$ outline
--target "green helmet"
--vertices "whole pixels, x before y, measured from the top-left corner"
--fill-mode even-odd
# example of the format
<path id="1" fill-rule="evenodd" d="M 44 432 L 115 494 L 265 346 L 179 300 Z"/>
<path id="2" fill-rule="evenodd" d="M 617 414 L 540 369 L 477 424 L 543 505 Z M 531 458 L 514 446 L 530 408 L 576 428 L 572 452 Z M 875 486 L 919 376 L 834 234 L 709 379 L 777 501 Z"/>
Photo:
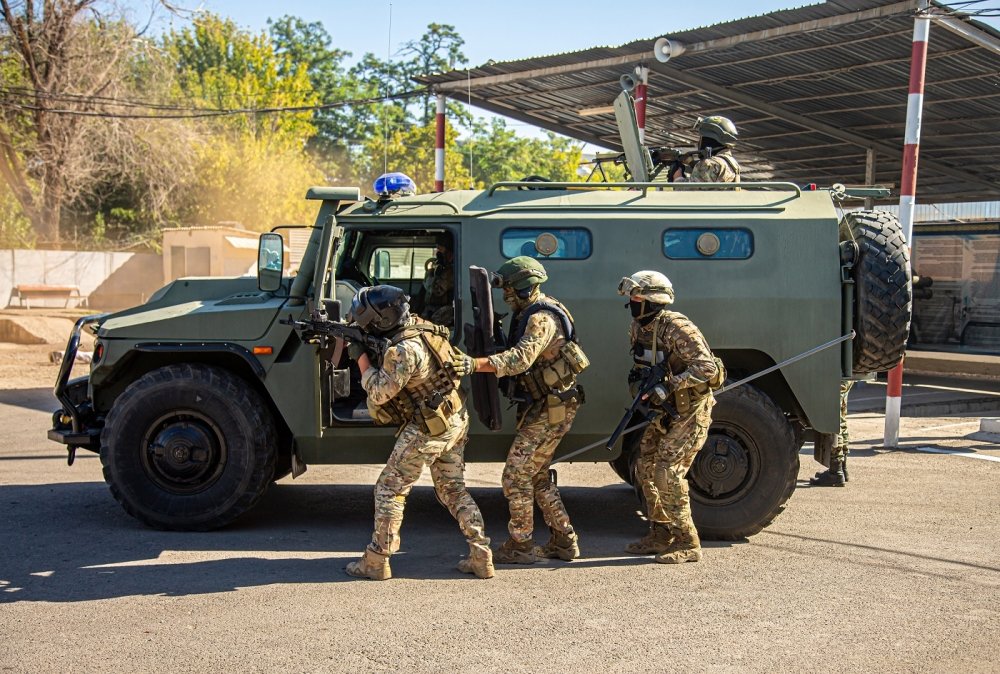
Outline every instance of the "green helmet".
<path id="1" fill-rule="evenodd" d="M 511 259 L 501 265 L 492 279 L 494 287 L 510 287 L 516 290 L 524 290 L 540 284 L 547 280 L 547 274 L 543 266 L 536 259 L 526 256 L 519 256 Z"/>
<path id="2" fill-rule="evenodd" d="M 694 126 L 701 136 L 712 139 L 721 144 L 731 147 L 737 142 L 738 136 L 738 132 L 734 123 L 726 117 L 716 115 L 703 118 L 699 117 Z"/>

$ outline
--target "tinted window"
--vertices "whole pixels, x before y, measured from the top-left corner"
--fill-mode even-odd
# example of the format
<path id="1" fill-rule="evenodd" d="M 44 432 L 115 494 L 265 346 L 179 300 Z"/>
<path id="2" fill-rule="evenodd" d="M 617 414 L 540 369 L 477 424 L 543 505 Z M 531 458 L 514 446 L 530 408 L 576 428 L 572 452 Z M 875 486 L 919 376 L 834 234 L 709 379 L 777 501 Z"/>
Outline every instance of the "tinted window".
<path id="1" fill-rule="evenodd" d="M 753 253 L 753 238 L 750 230 L 740 229 L 669 229 L 663 233 L 663 250 L 666 257 L 673 259 L 748 259 Z"/>
<path id="2" fill-rule="evenodd" d="M 588 230 L 581 228 L 543 229 L 518 229 L 506 229 L 502 234 L 502 254 L 508 258 L 524 255 L 541 259 L 586 259 L 592 254 L 592 237 Z M 539 248 L 545 251 L 554 238 L 555 250 L 550 254 L 539 253 Z M 542 243 L 536 248 L 536 241 L 542 236 Z"/>

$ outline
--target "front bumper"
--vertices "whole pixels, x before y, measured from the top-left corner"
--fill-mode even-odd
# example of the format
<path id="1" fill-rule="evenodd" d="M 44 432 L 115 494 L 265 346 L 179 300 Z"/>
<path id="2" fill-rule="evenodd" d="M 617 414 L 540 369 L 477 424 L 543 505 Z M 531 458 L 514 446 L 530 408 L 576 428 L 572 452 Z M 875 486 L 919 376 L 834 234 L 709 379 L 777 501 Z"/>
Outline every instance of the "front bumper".
<path id="1" fill-rule="evenodd" d="M 69 376 L 79 347 L 81 330 L 87 325 L 99 321 L 109 314 L 96 314 L 83 317 L 76 321 L 66 347 L 57 377 L 54 392 L 62 407 L 53 413 L 53 426 L 47 433 L 49 439 L 67 446 L 68 453 L 68 463 L 72 465 L 77 448 L 84 448 L 95 452 L 99 452 L 102 420 L 97 419 L 88 395 L 88 377 L 82 377 L 70 380 Z"/>

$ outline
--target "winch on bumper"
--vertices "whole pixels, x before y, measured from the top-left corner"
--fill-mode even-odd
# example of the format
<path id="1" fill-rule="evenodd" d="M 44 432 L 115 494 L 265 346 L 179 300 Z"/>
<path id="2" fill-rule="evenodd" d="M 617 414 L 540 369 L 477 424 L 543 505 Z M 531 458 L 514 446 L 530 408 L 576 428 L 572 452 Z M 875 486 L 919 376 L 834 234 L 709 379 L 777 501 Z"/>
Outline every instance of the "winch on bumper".
<path id="1" fill-rule="evenodd" d="M 76 449 L 82 448 L 99 453 L 102 423 L 95 416 L 91 401 L 88 396 L 88 376 L 69 379 L 80 344 L 80 335 L 83 328 L 104 318 L 107 314 L 95 314 L 80 318 L 75 324 L 63 355 L 54 390 L 55 395 L 63 407 L 53 412 L 53 426 L 48 432 L 48 439 L 67 445 L 69 466 L 74 463 Z"/>

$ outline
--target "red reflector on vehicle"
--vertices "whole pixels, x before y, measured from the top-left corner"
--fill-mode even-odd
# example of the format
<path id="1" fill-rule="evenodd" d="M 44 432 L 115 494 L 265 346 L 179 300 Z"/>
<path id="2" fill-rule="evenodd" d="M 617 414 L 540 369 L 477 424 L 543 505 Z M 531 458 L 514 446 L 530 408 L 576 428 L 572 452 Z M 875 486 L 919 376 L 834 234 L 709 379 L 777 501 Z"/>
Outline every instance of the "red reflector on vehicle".
<path id="1" fill-rule="evenodd" d="M 255 355 L 271 355 L 273 352 L 273 348 L 269 346 L 254 346 L 251 352 Z"/>
<path id="2" fill-rule="evenodd" d="M 806 185 L 806 189 L 809 191 L 816 191 L 817 189 L 817 184 L 815 183 L 810 183 Z"/>

